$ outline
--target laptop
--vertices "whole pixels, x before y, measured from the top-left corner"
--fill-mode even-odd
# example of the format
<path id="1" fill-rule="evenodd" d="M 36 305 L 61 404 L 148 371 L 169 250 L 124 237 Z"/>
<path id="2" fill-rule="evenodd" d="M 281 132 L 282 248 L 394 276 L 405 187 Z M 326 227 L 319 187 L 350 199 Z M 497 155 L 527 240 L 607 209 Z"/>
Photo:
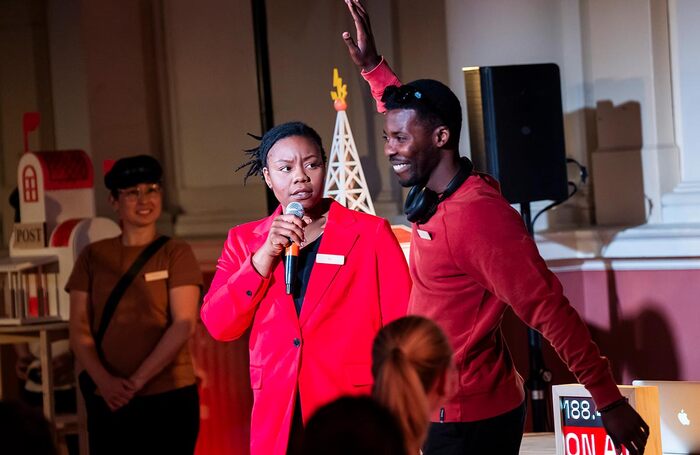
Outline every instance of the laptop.
<path id="1" fill-rule="evenodd" d="M 659 398 L 662 450 L 664 454 L 700 454 L 700 382 L 681 381 L 634 380 L 632 385 L 639 386 L 657 386 L 659 394 Z"/>

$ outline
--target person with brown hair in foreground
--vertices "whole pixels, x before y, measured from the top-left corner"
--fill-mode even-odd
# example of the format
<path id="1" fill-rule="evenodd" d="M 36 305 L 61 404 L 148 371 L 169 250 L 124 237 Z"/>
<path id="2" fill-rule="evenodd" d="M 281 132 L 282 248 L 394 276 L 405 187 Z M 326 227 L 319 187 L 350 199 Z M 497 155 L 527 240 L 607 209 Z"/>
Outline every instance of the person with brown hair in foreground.
<path id="1" fill-rule="evenodd" d="M 418 454 L 426 438 L 431 413 L 437 410 L 444 401 L 449 398 L 453 388 L 450 379 L 456 376 L 452 368 L 452 349 L 443 331 L 431 320 L 418 316 L 406 316 L 390 323 L 378 332 L 373 345 L 372 358 L 372 371 L 374 379 L 373 396 L 381 403 L 389 408 L 399 420 L 404 436 L 409 454 Z"/>

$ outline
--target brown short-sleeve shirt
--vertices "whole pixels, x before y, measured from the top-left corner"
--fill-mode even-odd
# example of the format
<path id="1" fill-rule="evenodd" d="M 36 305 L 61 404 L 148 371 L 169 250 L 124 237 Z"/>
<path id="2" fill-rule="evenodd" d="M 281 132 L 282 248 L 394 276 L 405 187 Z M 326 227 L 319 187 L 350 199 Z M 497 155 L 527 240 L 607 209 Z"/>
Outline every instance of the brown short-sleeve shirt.
<path id="1" fill-rule="evenodd" d="M 109 324 L 102 342 L 105 366 L 111 373 L 120 377 L 129 377 L 151 353 L 171 323 L 169 307 L 169 290 L 178 286 L 191 285 L 202 286 L 202 275 L 190 246 L 181 240 L 171 239 L 157 252 L 146 263 L 123 295 Z M 122 245 L 120 237 L 95 242 L 87 246 L 80 254 L 65 289 L 69 292 L 73 290 L 87 292 L 90 296 L 89 318 L 93 334 L 97 332 L 107 298 L 118 281 L 146 246 L 130 247 Z M 193 384 L 195 380 L 188 344 L 185 344 L 173 361 L 147 383 L 139 393 L 145 395 L 159 393 Z"/>

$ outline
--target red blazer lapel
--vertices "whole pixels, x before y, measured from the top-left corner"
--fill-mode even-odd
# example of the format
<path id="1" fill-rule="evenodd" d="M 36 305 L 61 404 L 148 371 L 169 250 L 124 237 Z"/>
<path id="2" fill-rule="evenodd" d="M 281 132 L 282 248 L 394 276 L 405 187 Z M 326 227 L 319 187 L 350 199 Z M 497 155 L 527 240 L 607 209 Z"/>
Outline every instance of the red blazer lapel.
<path id="1" fill-rule="evenodd" d="M 354 225 L 356 221 L 354 213 L 333 200 L 329 213 L 329 217 L 319 247 L 318 254 L 328 254 L 342 256 L 346 259 L 344 265 L 327 264 L 316 262 L 313 267 L 299 319 L 300 326 L 304 325 L 306 321 L 322 300 L 328 288 L 338 273 L 344 268 L 348 268 L 347 258 L 359 235 Z"/>

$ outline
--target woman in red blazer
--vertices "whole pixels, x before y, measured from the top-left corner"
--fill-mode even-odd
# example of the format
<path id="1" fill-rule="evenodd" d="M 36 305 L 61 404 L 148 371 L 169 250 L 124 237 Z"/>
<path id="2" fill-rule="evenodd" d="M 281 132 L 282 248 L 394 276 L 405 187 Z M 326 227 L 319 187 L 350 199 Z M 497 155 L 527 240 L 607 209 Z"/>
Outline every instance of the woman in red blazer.
<path id="1" fill-rule="evenodd" d="M 386 220 L 350 210 L 323 196 L 326 158 L 319 135 L 304 123 L 295 122 L 277 126 L 264 135 L 259 148 L 249 151 L 252 157 L 247 176 L 261 174 L 281 205 L 270 217 L 231 228 L 218 263 L 217 270 L 201 311 L 202 320 L 214 338 L 224 341 L 236 339 L 250 327 L 250 377 L 254 395 L 251 428 L 251 453 L 255 455 L 284 454 L 293 451 L 298 445 L 303 424 L 318 407 L 344 394 L 370 394 L 372 384 L 371 351 L 373 337 L 383 325 L 405 314 L 411 286 L 405 258 Z M 301 247 L 292 296 L 286 293 L 283 257 L 285 249 L 292 241 Z M 304 218 L 282 213 L 282 208 L 295 201 L 303 206 Z"/>

